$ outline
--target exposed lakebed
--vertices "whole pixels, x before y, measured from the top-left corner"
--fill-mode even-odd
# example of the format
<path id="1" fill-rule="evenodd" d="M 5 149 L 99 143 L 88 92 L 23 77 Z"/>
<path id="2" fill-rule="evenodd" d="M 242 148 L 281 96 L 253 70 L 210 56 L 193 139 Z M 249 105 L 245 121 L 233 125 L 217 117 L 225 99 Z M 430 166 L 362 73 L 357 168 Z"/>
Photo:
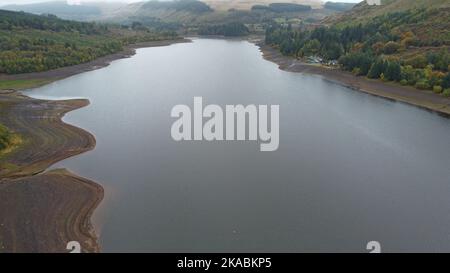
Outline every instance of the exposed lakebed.
<path id="1" fill-rule="evenodd" d="M 96 136 L 97 146 L 93 151 L 59 162 L 54 168 L 64 167 L 81 176 L 97 181 L 105 188 L 105 200 L 97 211 L 95 219 L 103 251 L 146 251 L 155 252 L 188 251 L 248 251 L 271 252 L 324 251 L 365 251 L 367 241 L 380 241 L 383 251 L 450 251 L 450 120 L 415 107 L 361 93 L 327 81 L 322 77 L 282 71 L 275 64 L 263 59 L 257 46 L 247 42 L 212 39 L 196 39 L 191 43 L 175 44 L 170 46 L 139 49 L 134 57 L 115 61 L 108 67 L 74 76 L 24 93 L 34 97 L 55 99 L 88 98 L 92 104 L 68 114 L 64 120 L 88 131 Z M 176 142 L 171 138 L 170 129 L 174 119 L 169 116 L 172 106 L 179 104 L 192 105 L 194 96 L 201 96 L 206 104 L 280 104 L 280 146 L 276 152 L 260 152 L 257 142 Z"/>

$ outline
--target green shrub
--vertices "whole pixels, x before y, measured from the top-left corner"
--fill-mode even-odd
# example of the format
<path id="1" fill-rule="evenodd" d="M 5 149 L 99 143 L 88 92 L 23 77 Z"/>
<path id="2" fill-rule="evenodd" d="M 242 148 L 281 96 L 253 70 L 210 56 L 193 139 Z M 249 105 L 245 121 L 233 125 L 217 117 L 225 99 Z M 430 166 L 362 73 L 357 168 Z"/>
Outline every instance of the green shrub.
<path id="1" fill-rule="evenodd" d="M 384 53 L 390 55 L 388 54 L 393 54 L 397 52 L 400 48 L 401 47 L 400 44 L 397 43 L 392 41 L 389 41 L 384 47 L 383 49 Z"/>
<path id="2" fill-rule="evenodd" d="M 381 74 L 385 71 L 387 64 L 380 58 L 373 63 L 369 71 L 367 76 L 372 79 L 376 79 L 380 78 Z"/>
<path id="3" fill-rule="evenodd" d="M 416 88 L 423 90 L 429 89 L 430 87 L 427 81 L 425 80 L 419 80 L 415 85 Z"/>
<path id="4" fill-rule="evenodd" d="M 406 65 L 410 65 L 414 68 L 421 68 L 421 69 L 425 68 L 428 63 L 428 61 L 426 57 L 422 55 L 417 55 L 405 61 Z"/>
<path id="5" fill-rule="evenodd" d="M 446 97 L 450 97 L 450 88 L 448 88 L 444 90 L 442 94 Z"/>
<path id="6" fill-rule="evenodd" d="M 442 85 L 444 89 L 450 88 L 450 71 L 442 80 Z"/>
<path id="7" fill-rule="evenodd" d="M 7 147 L 10 143 L 10 138 L 11 136 L 9 130 L 4 126 L 0 124 L 0 150 L 1 150 Z"/>
<path id="8" fill-rule="evenodd" d="M 401 79 L 401 66 L 396 62 L 388 62 L 388 64 L 384 73 L 385 78 L 391 81 L 400 81 Z"/>
<path id="9" fill-rule="evenodd" d="M 404 86 L 407 85 L 408 85 L 408 81 L 406 79 L 402 79 L 400 82 L 400 84 Z"/>
<path id="10" fill-rule="evenodd" d="M 355 67 L 354 69 L 353 67 L 352 73 L 355 75 L 360 75 L 361 73 L 361 72 L 360 68 Z"/>
<path id="11" fill-rule="evenodd" d="M 438 85 L 434 86 L 433 87 L 433 92 L 437 94 L 438 94 L 442 93 L 443 89 L 441 86 L 436 86 Z"/>

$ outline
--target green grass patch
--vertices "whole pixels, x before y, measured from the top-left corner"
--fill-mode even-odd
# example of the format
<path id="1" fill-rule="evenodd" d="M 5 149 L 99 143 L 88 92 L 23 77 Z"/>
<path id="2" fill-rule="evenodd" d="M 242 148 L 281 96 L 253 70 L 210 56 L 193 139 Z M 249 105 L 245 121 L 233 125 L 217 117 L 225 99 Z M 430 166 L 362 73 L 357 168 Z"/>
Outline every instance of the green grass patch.
<path id="1" fill-rule="evenodd" d="M 53 79 L 28 79 L 26 80 L 1 80 L 0 83 L 0 90 L 6 90 L 11 89 L 16 90 L 27 89 L 41 86 L 49 83 L 55 80 Z"/>
<path id="2" fill-rule="evenodd" d="M 0 158 L 9 153 L 18 147 L 23 143 L 21 136 L 12 132 L 6 127 L 4 125 L 0 124 Z"/>

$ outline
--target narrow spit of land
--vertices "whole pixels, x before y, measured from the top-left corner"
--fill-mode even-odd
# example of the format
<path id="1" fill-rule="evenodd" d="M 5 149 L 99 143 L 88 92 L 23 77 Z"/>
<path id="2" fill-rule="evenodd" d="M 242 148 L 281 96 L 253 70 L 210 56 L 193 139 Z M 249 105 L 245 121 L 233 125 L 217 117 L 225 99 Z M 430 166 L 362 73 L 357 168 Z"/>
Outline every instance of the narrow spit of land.
<path id="1" fill-rule="evenodd" d="M 82 178 L 63 170 L 44 172 L 50 165 L 61 160 L 95 148 L 95 137 L 79 128 L 64 123 L 61 119 L 65 113 L 87 105 L 88 100 L 53 101 L 36 100 L 15 93 L 0 95 L 0 122 L 6 126 L 15 133 L 20 135 L 22 143 L 12 151 L 0 157 L 0 252 L 65 252 L 68 241 L 79 241 L 84 251 L 89 252 L 96 252 L 100 250 L 95 233 L 90 223 L 90 218 L 97 206 L 103 198 L 103 187 L 93 182 Z"/>

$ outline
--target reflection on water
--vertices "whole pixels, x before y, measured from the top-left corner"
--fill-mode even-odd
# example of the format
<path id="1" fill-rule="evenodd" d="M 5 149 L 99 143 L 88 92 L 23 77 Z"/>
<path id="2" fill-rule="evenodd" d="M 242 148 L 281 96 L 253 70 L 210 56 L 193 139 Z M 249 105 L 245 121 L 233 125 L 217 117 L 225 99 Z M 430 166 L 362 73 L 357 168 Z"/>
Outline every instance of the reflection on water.
<path id="1" fill-rule="evenodd" d="M 95 150 L 56 164 L 101 183 L 109 196 L 100 211 L 102 220 L 101 243 L 104 251 L 257 251 L 261 252 L 322 251 L 365 251 L 366 243 L 373 240 L 381 242 L 383 251 L 450 251 L 450 169 L 449 120 L 417 108 L 360 93 L 326 81 L 319 77 L 285 72 L 278 69 L 276 65 L 262 59 L 257 47 L 247 42 L 237 41 L 199 39 L 194 42 L 163 47 L 140 49 L 135 57 L 116 61 L 109 67 L 75 76 L 32 91 L 31 96 L 90 98 L 91 105 L 67 115 L 65 120 L 89 131 L 96 136 L 97 146 Z M 169 112 L 175 104 L 192 105 L 193 96 L 202 96 L 205 104 L 280 104 L 280 148 L 275 152 L 260 152 L 256 142 L 174 142 L 169 134 L 173 121 Z"/>

